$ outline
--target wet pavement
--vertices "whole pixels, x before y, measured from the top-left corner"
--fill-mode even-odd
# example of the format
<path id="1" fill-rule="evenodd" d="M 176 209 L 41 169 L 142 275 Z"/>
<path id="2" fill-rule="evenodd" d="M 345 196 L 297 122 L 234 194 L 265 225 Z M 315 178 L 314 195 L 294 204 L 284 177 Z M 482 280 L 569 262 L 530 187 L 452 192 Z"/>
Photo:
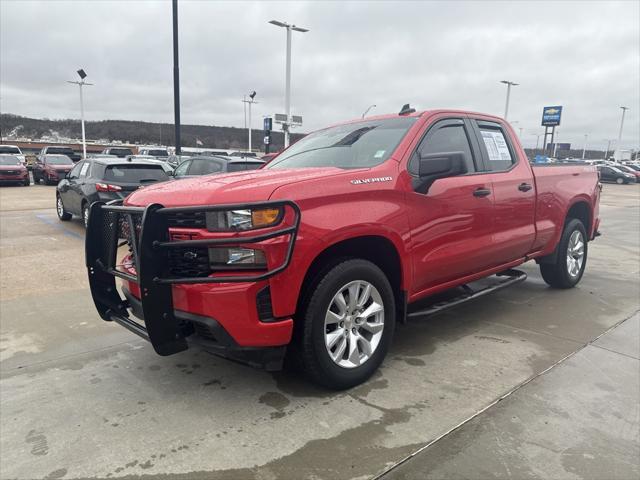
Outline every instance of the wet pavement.
<path id="1" fill-rule="evenodd" d="M 549 290 L 532 262 L 522 267 L 530 279 L 516 286 L 398 328 L 390 354 L 378 374 L 364 385 L 339 394 L 318 389 L 292 373 L 270 374 L 192 350 L 169 357 L 158 357 L 147 343 L 122 328 L 98 319 L 87 288 L 83 254 L 83 229 L 79 221 L 58 222 L 54 209 L 54 187 L 0 188 L 0 478 L 182 478 L 233 479 L 310 478 L 317 479 L 370 478 L 383 473 L 442 436 L 419 455 L 388 473 L 393 477 L 434 470 L 441 477 L 483 478 L 510 475 L 582 477 L 595 470 L 590 455 L 628 466 L 617 471 L 623 479 L 630 472 L 629 455 L 638 451 L 638 416 L 627 402 L 638 404 L 638 368 L 633 372 L 634 344 L 631 319 L 591 344 L 593 340 L 637 312 L 640 298 L 640 187 L 605 185 L 601 209 L 603 236 L 591 244 L 585 277 L 577 288 L 566 291 Z M 592 445 L 580 431 L 586 410 L 603 416 L 590 419 L 602 432 L 602 442 Z M 548 459 L 554 470 L 540 471 L 527 464 L 528 458 Z M 523 451 L 513 446 L 524 433 L 530 434 L 531 443 Z M 414 470 L 409 466 L 426 454 L 430 456 Z M 515 390 L 512 395 L 477 415 L 504 395 Z M 473 456 L 483 456 L 481 467 L 474 467 Z M 482 444 L 498 431 L 492 447 Z M 584 368 L 585 361 L 600 368 Z M 563 360 L 542 376 L 537 375 Z M 571 402 L 584 397 L 582 405 Z"/>

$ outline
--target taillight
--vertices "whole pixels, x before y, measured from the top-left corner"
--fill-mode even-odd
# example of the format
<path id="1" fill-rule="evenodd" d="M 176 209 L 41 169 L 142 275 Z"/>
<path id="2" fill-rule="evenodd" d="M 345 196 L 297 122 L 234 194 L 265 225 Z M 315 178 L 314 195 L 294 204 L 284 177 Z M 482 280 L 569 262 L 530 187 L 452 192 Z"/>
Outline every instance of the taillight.
<path id="1" fill-rule="evenodd" d="M 122 187 L 116 185 L 101 183 L 96 183 L 96 190 L 100 192 L 117 192 L 122 190 Z"/>

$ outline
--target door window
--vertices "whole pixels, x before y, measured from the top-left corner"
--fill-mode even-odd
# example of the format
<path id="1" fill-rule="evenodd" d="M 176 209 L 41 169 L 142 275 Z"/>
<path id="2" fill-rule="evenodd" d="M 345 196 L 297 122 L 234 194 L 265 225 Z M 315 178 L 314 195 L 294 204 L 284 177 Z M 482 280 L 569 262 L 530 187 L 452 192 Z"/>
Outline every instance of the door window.
<path id="1" fill-rule="evenodd" d="M 81 168 L 79 175 L 81 178 L 85 178 L 88 174 L 89 166 L 90 168 L 90 163 L 88 162 L 84 162 Z"/>
<path id="2" fill-rule="evenodd" d="M 191 163 L 191 161 L 186 161 L 182 163 L 175 169 L 174 174 L 174 176 L 179 177 L 177 176 L 182 176 L 186 175 L 186 173 Z"/>
<path id="3" fill-rule="evenodd" d="M 222 165 L 216 161 L 210 160 L 200 159 L 192 160 L 191 166 L 189 169 L 189 175 L 205 175 L 222 171 Z"/>
<path id="4" fill-rule="evenodd" d="M 81 162 L 76 165 L 73 168 L 69 173 L 69 179 L 78 179 L 82 168 L 86 165 L 87 165 L 87 162 Z"/>
<path id="5" fill-rule="evenodd" d="M 515 156 L 512 148 L 501 126 L 497 123 L 483 122 L 478 122 L 478 125 L 482 141 L 481 144 L 486 153 L 487 167 L 490 171 L 502 171 L 510 169 L 515 163 Z"/>
<path id="6" fill-rule="evenodd" d="M 412 159 L 409 166 L 409 172 L 416 175 L 418 174 L 419 155 L 456 152 L 464 152 L 466 166 L 468 174 L 476 170 L 474 160 L 465 126 L 463 120 L 459 119 L 441 120 L 433 126 L 422 141 Z"/>

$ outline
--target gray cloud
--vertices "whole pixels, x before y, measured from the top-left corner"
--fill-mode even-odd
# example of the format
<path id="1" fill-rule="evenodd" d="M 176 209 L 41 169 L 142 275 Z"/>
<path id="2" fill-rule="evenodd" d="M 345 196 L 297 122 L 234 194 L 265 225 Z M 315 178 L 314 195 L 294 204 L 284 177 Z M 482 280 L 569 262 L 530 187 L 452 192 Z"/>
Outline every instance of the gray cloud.
<path id="1" fill-rule="evenodd" d="M 498 82 L 505 78 L 522 84 L 513 89 L 509 119 L 523 128 L 522 143 L 535 145 L 543 105 L 565 105 L 559 140 L 581 146 L 587 133 L 590 145 L 604 147 L 606 138 L 617 138 L 621 105 L 629 106 L 622 145 L 636 149 L 640 141 L 640 2 L 290 2 L 179 1 L 182 115 L 183 123 L 243 126 L 242 94 L 258 91 L 254 128 L 260 128 L 259 116 L 283 111 L 285 31 L 266 23 L 273 18 L 296 23 L 312 30 L 305 34 L 293 34 L 293 111 L 305 117 L 304 132 L 360 115 L 369 104 L 378 104 L 373 113 L 395 112 L 407 101 L 420 109 L 452 107 L 503 115 L 505 87 Z M 37 117 L 69 118 L 78 117 L 78 92 L 64 81 L 74 77 L 76 68 L 83 67 L 95 85 L 86 90 L 87 119 L 97 120 L 109 118 L 171 122 L 173 118 L 171 8 L 169 1 L 5 1 L 0 2 L 0 94 L 2 111 Z"/>

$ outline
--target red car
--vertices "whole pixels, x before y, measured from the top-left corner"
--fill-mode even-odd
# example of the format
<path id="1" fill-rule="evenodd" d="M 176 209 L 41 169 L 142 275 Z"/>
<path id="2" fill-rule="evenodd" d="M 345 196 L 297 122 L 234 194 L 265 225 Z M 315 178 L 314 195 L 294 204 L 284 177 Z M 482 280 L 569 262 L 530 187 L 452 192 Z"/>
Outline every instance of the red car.
<path id="1" fill-rule="evenodd" d="M 20 158 L 14 155 L 8 155 L 2 154 L 0 157 L 0 183 L 12 183 L 26 186 L 30 186 L 30 179 L 28 170 Z"/>
<path id="2" fill-rule="evenodd" d="M 93 203 L 86 238 L 87 267 L 95 306 L 104 320 L 117 322 L 151 342 L 159 355 L 170 355 L 197 344 L 209 351 L 272 369 L 280 368 L 284 356 L 304 369 L 312 380 L 331 388 L 344 389 L 364 381 L 379 367 L 390 345 L 396 322 L 442 309 L 526 279 L 524 273 L 513 269 L 530 259 L 539 263 L 544 280 L 554 288 L 571 288 L 579 282 L 586 266 L 588 242 L 597 236 L 600 187 L 595 167 L 581 165 L 531 166 L 512 128 L 502 118 L 470 112 L 444 110 L 417 112 L 407 106 L 399 114 L 372 117 L 327 128 L 304 137 L 260 170 L 201 177 L 146 187 L 129 195 L 122 205 Z M 459 286 L 460 295 L 425 305 L 434 294 Z M 487 285 L 476 289 L 471 282 L 497 274 Z M 115 277 L 123 279 L 124 300 L 116 290 Z M 128 252 L 116 250 L 127 241 Z"/>
<path id="3" fill-rule="evenodd" d="M 74 163 L 67 155 L 53 154 L 47 154 L 43 155 L 39 155 L 36 162 L 33 167 L 34 184 L 37 184 L 41 179 L 45 185 L 56 184 L 61 180 L 65 178 L 66 174 L 74 167 Z"/>

